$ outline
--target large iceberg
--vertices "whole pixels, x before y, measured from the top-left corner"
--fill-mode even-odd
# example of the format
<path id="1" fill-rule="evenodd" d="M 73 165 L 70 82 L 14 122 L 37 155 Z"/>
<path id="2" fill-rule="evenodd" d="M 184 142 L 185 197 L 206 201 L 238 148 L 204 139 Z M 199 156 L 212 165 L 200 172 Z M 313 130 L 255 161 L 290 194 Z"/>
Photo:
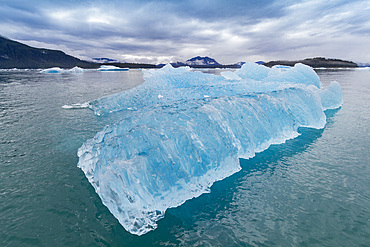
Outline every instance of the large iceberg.
<path id="1" fill-rule="evenodd" d="M 240 70 L 223 72 L 219 75 L 208 74 L 186 68 L 173 68 L 170 64 L 159 70 L 143 70 L 144 83 L 133 89 L 90 102 L 89 106 L 98 115 L 117 114 L 117 122 L 107 126 L 93 138 L 85 142 L 78 151 L 79 161 L 78 165 L 83 171 L 102 201 L 125 229 L 133 234 L 142 235 L 156 228 L 158 220 L 164 217 L 166 209 L 178 206 L 190 199 L 210 191 L 211 185 L 216 181 L 224 179 L 240 170 L 239 158 L 251 158 L 257 153 L 267 149 L 270 145 L 283 143 L 287 140 L 299 136 L 298 127 L 323 128 L 326 122 L 325 110 L 339 107 L 342 103 L 342 93 L 339 84 L 334 82 L 324 90 L 318 76 L 310 67 L 300 64 L 290 67 L 278 66 L 271 68 L 251 63 L 245 63 Z"/>
<path id="2" fill-rule="evenodd" d="M 144 83 L 130 90 L 98 99 L 90 102 L 89 107 L 98 115 L 102 115 L 118 111 L 127 110 L 134 110 L 148 105 L 168 103 L 180 100 L 190 99 L 197 99 L 212 96 L 218 97 L 226 95 L 231 96 L 246 93 L 271 91 L 294 85 L 303 85 L 301 86 L 313 85 L 320 88 L 321 84 L 319 77 L 311 68 L 303 64 L 299 64 L 289 69 L 276 66 L 271 69 L 254 63 L 245 63 L 240 70 L 233 72 L 229 71 L 221 72 L 221 76 L 203 73 L 199 71 L 193 71 L 188 67 L 182 67 L 175 69 L 169 64 L 159 70 L 143 70 Z"/>

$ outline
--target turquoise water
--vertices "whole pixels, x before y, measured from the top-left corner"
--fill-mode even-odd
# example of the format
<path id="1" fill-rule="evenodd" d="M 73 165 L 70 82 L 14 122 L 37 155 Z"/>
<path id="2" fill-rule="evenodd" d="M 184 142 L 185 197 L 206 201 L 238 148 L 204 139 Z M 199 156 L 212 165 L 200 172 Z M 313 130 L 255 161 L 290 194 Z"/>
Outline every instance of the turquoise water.
<path id="1" fill-rule="evenodd" d="M 338 110 L 326 112 L 329 121 L 324 130 L 302 129 L 301 136 L 282 145 L 275 145 L 250 160 L 241 160 L 242 171 L 213 185 L 210 193 L 189 201 L 177 208 L 169 209 L 164 219 L 160 220 L 156 230 L 140 237 L 127 233 L 102 203 L 80 169 L 76 167 L 78 160 L 76 152 L 83 142 L 92 137 L 106 125 L 114 121 L 108 117 L 96 117 L 89 109 L 73 110 L 62 109 L 62 105 L 87 101 L 134 87 L 142 82 L 141 70 L 119 72 L 86 72 L 82 74 L 41 74 L 36 71 L 0 72 L 0 246 L 151 246 L 155 245 L 178 246 L 370 246 L 370 159 L 368 155 L 370 146 L 370 70 L 319 70 L 318 73 L 325 86 L 334 79 L 342 85 L 345 105 Z"/>

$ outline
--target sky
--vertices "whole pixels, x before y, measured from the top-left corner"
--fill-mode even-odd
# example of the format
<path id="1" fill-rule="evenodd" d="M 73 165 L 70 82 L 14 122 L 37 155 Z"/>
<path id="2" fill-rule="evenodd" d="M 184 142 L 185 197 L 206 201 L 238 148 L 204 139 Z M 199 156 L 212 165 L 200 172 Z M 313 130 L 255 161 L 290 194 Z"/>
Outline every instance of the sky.
<path id="1" fill-rule="evenodd" d="M 339 58 L 356 62 L 370 62 L 370 0 L 293 0 L 222 0 L 109 0 L 80 0 L 0 0 L 0 35 L 35 47 L 61 50 L 68 54 L 87 60 L 97 57 L 105 57 L 127 62 L 159 64 L 186 60 L 196 56 L 209 56 L 224 64 L 232 64 L 243 61 L 296 60 L 311 57 Z"/>

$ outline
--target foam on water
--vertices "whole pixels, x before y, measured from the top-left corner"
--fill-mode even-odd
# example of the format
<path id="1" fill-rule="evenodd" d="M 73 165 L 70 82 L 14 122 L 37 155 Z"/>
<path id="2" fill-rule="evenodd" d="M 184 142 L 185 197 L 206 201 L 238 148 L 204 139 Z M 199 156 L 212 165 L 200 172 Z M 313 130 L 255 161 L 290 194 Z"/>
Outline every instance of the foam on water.
<path id="1" fill-rule="evenodd" d="M 240 170 L 239 158 L 249 158 L 267 149 L 271 144 L 279 144 L 298 136 L 298 127 L 323 128 L 326 122 L 324 110 L 338 107 L 343 103 L 339 84 L 334 82 L 325 90 L 321 90 L 321 83 L 317 75 L 310 67 L 300 64 L 293 67 L 277 67 L 269 68 L 247 62 L 239 71 L 223 73 L 219 76 L 183 68 L 176 69 L 169 65 L 159 70 L 143 70 L 143 76 L 145 81 L 142 85 L 127 91 L 86 103 L 97 115 L 126 110 L 117 121 L 96 134 L 94 138 L 86 141 L 78 151 L 79 160 L 78 165 L 83 171 L 102 201 L 127 231 L 137 235 L 142 235 L 156 228 L 158 220 L 163 217 L 168 208 L 179 206 L 187 200 L 208 192 L 214 182 L 225 178 Z"/>

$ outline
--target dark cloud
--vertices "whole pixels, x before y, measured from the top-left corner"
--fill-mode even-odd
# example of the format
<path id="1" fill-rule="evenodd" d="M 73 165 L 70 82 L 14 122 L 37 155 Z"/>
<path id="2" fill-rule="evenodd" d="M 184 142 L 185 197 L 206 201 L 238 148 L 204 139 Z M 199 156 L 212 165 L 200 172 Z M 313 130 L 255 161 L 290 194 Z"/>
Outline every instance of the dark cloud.
<path id="1" fill-rule="evenodd" d="M 256 1 L 234 0 L 229 1 L 217 0 L 192 0 L 184 1 L 162 0 L 156 1 L 148 0 L 104 1 L 100 0 L 86 1 L 75 1 L 71 0 L 57 1 L 42 0 L 36 1 L 2 0 L 0 7 L 0 29 L 2 35 L 33 45 L 61 49 L 68 53 L 84 58 L 101 56 L 132 61 L 167 62 L 199 55 L 212 56 L 222 63 L 231 63 L 241 61 L 281 59 L 295 59 L 318 55 L 363 61 L 370 61 L 370 53 L 367 47 L 370 40 L 369 1 L 365 0 L 352 1 L 334 0 L 323 1 L 317 0 L 298 1 L 282 0 L 278 1 L 264 0 Z"/>

